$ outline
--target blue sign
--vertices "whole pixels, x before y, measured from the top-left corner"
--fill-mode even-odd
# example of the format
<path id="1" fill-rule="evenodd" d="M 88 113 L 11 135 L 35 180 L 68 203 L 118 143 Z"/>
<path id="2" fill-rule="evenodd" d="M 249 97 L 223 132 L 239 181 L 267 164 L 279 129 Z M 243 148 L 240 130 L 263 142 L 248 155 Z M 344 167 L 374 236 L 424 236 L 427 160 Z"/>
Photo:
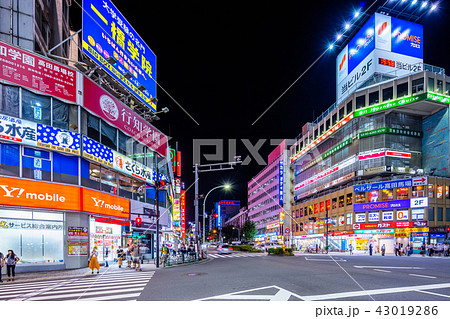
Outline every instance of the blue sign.
<path id="1" fill-rule="evenodd" d="M 81 147 L 80 134 L 49 126 L 37 123 L 37 146 L 43 147 L 45 148 L 72 154 L 76 155 L 80 154 Z"/>
<path id="2" fill-rule="evenodd" d="M 444 238 L 447 236 L 444 234 L 430 234 L 430 237 L 437 238 Z"/>
<path id="3" fill-rule="evenodd" d="M 280 206 L 283 206 L 283 195 L 284 173 L 284 167 L 283 160 L 280 160 L 279 163 L 279 202 Z"/>
<path id="4" fill-rule="evenodd" d="M 374 14 L 351 40 L 348 45 L 348 75 L 375 49 L 375 17 Z"/>
<path id="5" fill-rule="evenodd" d="M 359 192 L 363 192 L 376 190 L 391 189 L 396 188 L 409 187 L 413 186 L 412 179 L 407 179 L 403 180 L 389 181 L 369 184 L 365 184 L 357 185 L 354 186 L 354 191 L 355 193 Z"/>
<path id="6" fill-rule="evenodd" d="M 221 217 L 221 205 L 217 205 L 217 215 L 218 213 L 217 222 L 217 226 L 220 230 L 222 228 Z"/>
<path id="7" fill-rule="evenodd" d="M 423 26 L 418 24 L 403 20 L 391 17 L 391 51 L 397 53 L 409 56 L 418 58 L 423 59 Z"/>
<path id="8" fill-rule="evenodd" d="M 83 136 L 83 156 L 96 162 L 101 164 L 106 165 L 112 168 L 113 166 L 113 153 L 111 149 L 97 142 L 96 141 L 85 136 Z"/>
<path id="9" fill-rule="evenodd" d="M 83 51 L 109 74 L 116 79 L 136 97 L 148 106 L 151 110 L 156 111 L 156 106 L 151 100 L 156 94 L 156 56 L 113 4 L 110 0 L 83 0 L 83 34 L 82 43 Z M 107 60 L 112 56 L 116 62 L 111 65 Z"/>
<path id="10" fill-rule="evenodd" d="M 410 208 L 410 199 L 406 199 L 402 200 L 396 200 L 379 202 L 365 203 L 357 203 L 353 205 L 353 211 L 356 212 L 374 211 L 381 210 L 401 209 L 405 209 Z"/>

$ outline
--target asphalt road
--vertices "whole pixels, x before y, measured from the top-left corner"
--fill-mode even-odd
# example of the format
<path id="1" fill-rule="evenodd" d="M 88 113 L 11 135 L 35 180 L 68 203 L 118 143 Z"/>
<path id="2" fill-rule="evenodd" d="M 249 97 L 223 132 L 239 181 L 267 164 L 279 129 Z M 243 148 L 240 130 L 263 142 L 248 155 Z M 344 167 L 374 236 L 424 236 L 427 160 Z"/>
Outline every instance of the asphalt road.
<path id="1" fill-rule="evenodd" d="M 341 255 L 299 255 L 287 257 L 261 255 L 247 258 L 241 253 L 234 252 L 230 257 L 217 257 L 200 264 L 182 266 L 157 270 L 137 300 L 161 301 L 166 300 L 182 301 L 195 300 L 316 300 L 349 301 L 353 300 L 366 301 L 372 300 L 379 301 L 450 301 L 450 258 L 393 256 Z"/>

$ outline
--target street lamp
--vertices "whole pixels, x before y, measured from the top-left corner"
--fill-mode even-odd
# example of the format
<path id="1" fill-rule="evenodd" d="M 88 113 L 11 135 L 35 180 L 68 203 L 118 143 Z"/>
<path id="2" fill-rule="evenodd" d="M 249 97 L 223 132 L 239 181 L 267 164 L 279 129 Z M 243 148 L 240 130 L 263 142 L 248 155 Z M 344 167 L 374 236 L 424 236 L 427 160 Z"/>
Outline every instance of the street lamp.
<path id="1" fill-rule="evenodd" d="M 220 185 L 213 188 L 208 192 L 203 201 L 203 222 L 202 239 L 202 243 L 205 243 L 205 214 L 206 200 L 209 194 L 214 190 L 219 188 L 223 188 L 226 190 L 230 189 L 232 185 L 228 184 L 223 184 L 225 185 Z"/>

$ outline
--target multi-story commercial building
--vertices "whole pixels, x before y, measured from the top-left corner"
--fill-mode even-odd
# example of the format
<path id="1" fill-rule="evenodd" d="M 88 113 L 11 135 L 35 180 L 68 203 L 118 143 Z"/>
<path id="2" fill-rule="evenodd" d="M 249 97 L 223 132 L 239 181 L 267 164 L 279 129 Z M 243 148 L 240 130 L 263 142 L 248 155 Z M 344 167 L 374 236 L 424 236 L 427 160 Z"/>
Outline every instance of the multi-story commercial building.
<path id="1" fill-rule="evenodd" d="M 225 222 L 225 226 L 226 226 L 230 225 L 240 229 L 241 231 L 245 222 L 248 218 L 248 211 L 247 207 L 243 207 L 239 209 L 239 213 L 234 216 L 230 218 Z"/>
<path id="2" fill-rule="evenodd" d="M 398 243 L 404 247 L 412 245 L 416 254 L 423 244 L 438 244 L 445 242 L 447 228 L 450 223 L 449 120 L 450 82 L 443 69 L 426 65 L 420 60 L 409 61 L 410 55 L 422 56 L 417 53 L 409 51 L 394 54 L 394 39 L 391 51 L 378 49 L 378 37 L 383 35 L 384 28 L 404 27 L 402 20 L 376 15 L 375 20 L 389 18 L 383 28 L 377 23 L 370 29 L 362 29 L 368 42 L 374 41 L 375 49 L 360 49 L 362 64 L 368 70 L 369 65 L 377 71 L 370 77 L 359 82 L 350 94 L 342 94 L 356 79 L 353 71 L 338 87 L 340 99 L 312 123 L 306 123 L 296 141 L 290 149 L 291 173 L 291 214 L 293 218 L 293 243 L 300 248 L 325 246 L 327 240 L 331 249 L 346 250 L 350 244 L 358 251 L 365 252 L 371 243 L 377 252 L 385 244 L 387 252 L 393 252 L 394 244 Z M 341 53 L 338 57 L 337 66 L 338 78 L 342 68 L 350 67 L 350 61 Z M 358 42 L 358 34 L 349 42 L 347 54 L 356 54 L 351 45 Z M 421 28 L 411 24 L 408 32 L 420 33 Z M 395 43 L 409 40 L 402 38 Z"/>
<path id="3" fill-rule="evenodd" d="M 256 241 L 278 242 L 282 242 L 289 237 L 283 234 L 289 234 L 291 221 L 285 212 L 289 213 L 290 195 L 287 187 L 290 181 L 289 174 L 288 163 L 289 152 L 288 152 L 286 140 L 285 140 L 268 155 L 268 164 L 255 176 L 248 182 L 248 219 L 254 222 L 258 230 L 258 234 L 255 239 Z"/>
<path id="4" fill-rule="evenodd" d="M 68 36 L 68 1 L 1 1 L 0 22 L 0 246 L 2 253 L 12 248 L 23 264 L 18 271 L 78 268 L 87 266 L 88 254 L 94 247 L 98 249 L 100 261 L 113 259 L 118 246 L 137 240 L 147 243 L 151 252 L 155 242 L 156 197 L 155 182 L 161 180 L 173 185 L 173 175 L 169 158 L 167 137 L 125 102 L 119 93 L 127 89 L 114 90 L 105 73 L 98 77 L 101 67 L 84 74 L 78 70 L 32 51 L 45 52 Z M 174 236 L 171 203 L 174 195 L 171 186 L 158 191 L 162 240 L 170 240 Z M 62 45 L 53 54 L 59 54 L 59 61 L 66 61 L 68 46 Z M 4 27 L 11 17 L 11 29 Z"/>

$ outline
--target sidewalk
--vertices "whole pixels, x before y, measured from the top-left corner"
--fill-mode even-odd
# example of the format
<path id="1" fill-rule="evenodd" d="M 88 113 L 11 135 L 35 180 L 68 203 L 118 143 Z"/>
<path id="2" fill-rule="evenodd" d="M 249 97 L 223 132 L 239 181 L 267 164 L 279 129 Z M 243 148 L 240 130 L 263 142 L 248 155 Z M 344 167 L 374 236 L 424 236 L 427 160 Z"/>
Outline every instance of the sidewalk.
<path id="1" fill-rule="evenodd" d="M 329 255 L 334 256 L 341 256 L 339 257 L 348 256 L 362 256 L 377 257 L 377 256 L 382 257 L 381 253 L 375 253 L 374 252 L 372 256 L 370 256 L 368 252 L 360 253 L 354 253 L 351 255 L 347 252 L 330 252 Z M 395 256 L 394 252 L 389 254 L 387 252 L 384 257 L 389 256 L 390 256 L 406 258 L 410 257 L 415 258 L 419 257 L 420 258 L 442 258 L 449 259 L 450 261 L 450 257 L 441 256 L 433 255 L 432 257 L 428 256 L 423 256 L 419 254 L 415 254 L 408 256 Z M 325 252 L 321 253 L 313 253 L 294 251 L 294 255 L 305 256 L 314 256 L 327 255 Z"/>

